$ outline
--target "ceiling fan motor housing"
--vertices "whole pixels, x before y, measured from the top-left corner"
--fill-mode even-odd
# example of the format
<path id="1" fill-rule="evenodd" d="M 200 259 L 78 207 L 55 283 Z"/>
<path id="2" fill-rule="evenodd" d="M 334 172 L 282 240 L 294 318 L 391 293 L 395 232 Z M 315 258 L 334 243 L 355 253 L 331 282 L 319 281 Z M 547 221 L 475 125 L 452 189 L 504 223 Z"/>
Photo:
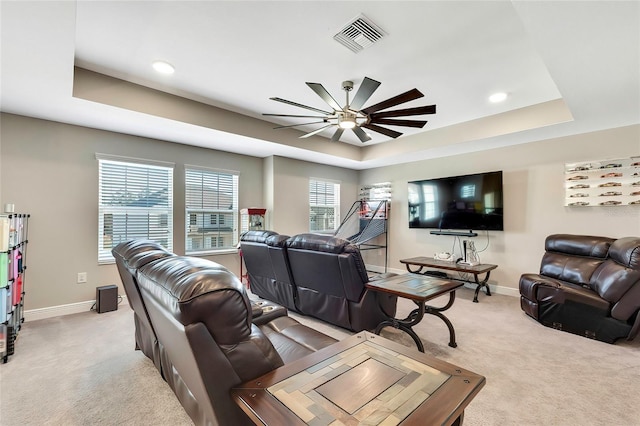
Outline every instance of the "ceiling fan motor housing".
<path id="1" fill-rule="evenodd" d="M 343 81 L 342 84 L 342 89 L 348 92 L 352 90 L 353 90 L 354 85 L 353 81 Z"/>

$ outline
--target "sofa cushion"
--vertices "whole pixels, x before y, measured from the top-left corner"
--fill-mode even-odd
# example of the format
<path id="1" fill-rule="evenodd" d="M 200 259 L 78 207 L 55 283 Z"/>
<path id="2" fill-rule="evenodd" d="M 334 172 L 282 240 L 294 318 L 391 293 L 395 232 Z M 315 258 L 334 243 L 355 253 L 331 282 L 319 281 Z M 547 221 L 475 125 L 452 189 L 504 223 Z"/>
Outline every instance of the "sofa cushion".
<path id="1" fill-rule="evenodd" d="M 293 319 L 287 316 L 281 316 L 265 324 L 260 327 L 263 332 L 272 343 L 285 363 L 290 362 L 317 351 L 338 341 L 337 340 L 305 326 Z"/>
<path id="2" fill-rule="evenodd" d="M 640 281 L 640 238 L 627 237 L 616 240 L 611 246 L 609 252 L 609 257 L 594 273 L 591 279 L 591 287 L 604 299 L 610 302 L 614 303 L 620 300 L 636 283 Z M 640 306 L 640 301 L 638 301 L 636 306 Z"/>
<path id="3" fill-rule="evenodd" d="M 548 236 L 545 241 L 545 250 L 549 252 L 558 252 L 578 256 L 602 258 L 606 258 L 610 245 L 615 241 L 613 238 L 594 236 L 590 236 L 566 234 L 554 234 Z"/>
<path id="4" fill-rule="evenodd" d="M 540 274 L 560 280 L 583 286 L 590 286 L 593 273 L 602 263 L 606 259 L 608 251 L 613 239 L 605 237 L 588 236 L 565 234 L 555 234 L 547 237 L 545 241 L 545 252 L 541 264 Z"/>
<path id="5" fill-rule="evenodd" d="M 275 235 L 279 235 L 276 232 L 267 230 L 253 230 L 245 232 L 241 236 L 241 241 L 255 242 L 260 243 L 265 243 L 268 238 Z"/>

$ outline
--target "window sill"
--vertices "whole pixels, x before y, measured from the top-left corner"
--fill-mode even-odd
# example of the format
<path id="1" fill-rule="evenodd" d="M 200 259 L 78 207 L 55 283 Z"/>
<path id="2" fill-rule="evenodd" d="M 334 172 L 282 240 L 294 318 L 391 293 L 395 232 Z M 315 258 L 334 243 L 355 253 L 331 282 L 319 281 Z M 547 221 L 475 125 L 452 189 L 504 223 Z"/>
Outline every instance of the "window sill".
<path id="1" fill-rule="evenodd" d="M 202 257 L 219 255 L 238 254 L 238 249 L 234 248 L 233 249 L 215 250 L 204 251 L 192 252 L 187 252 L 184 256 Z"/>

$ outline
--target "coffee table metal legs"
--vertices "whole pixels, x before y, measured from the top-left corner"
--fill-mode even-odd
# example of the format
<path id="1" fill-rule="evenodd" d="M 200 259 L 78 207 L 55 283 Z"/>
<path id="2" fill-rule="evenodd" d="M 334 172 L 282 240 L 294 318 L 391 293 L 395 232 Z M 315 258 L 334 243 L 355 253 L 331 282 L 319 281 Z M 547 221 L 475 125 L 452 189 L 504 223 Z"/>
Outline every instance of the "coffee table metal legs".
<path id="1" fill-rule="evenodd" d="M 444 307 L 435 307 L 427 305 L 421 301 L 413 301 L 417 306 L 406 318 L 402 319 L 390 318 L 380 323 L 375 330 L 375 334 L 379 335 L 382 329 L 389 326 L 403 331 L 409 335 L 414 341 L 419 351 L 424 353 L 424 347 L 421 340 L 413 330 L 412 327 L 420 322 L 423 318 L 425 313 L 439 317 L 447 325 L 450 336 L 449 346 L 454 348 L 457 347 L 455 336 L 455 331 L 451 322 L 442 312 L 450 308 L 453 304 L 455 300 L 455 290 L 449 293 L 449 301 Z"/>
<path id="2" fill-rule="evenodd" d="M 489 287 L 487 283 L 488 280 L 490 275 L 490 271 L 489 270 L 486 274 L 486 275 L 482 281 L 478 281 L 478 274 L 474 274 L 474 279 L 477 285 L 474 296 L 473 302 L 478 303 L 478 296 L 480 289 L 484 287 L 485 288 L 485 292 L 487 296 L 491 296 L 490 288 Z"/>

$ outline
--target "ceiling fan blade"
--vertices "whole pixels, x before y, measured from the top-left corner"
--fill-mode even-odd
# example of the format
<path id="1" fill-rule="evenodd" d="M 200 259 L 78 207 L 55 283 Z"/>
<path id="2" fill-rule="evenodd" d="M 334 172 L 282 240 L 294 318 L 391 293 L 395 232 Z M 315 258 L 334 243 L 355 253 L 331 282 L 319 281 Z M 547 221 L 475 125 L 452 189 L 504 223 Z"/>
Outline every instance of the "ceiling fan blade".
<path id="1" fill-rule="evenodd" d="M 304 105 L 284 99 L 276 97 L 273 97 L 269 99 L 276 101 L 291 105 L 302 108 L 329 115 L 333 114 L 333 112 L 330 112 Z"/>
<path id="2" fill-rule="evenodd" d="M 331 118 L 331 116 L 327 117 L 326 116 L 310 115 L 298 115 L 282 114 L 278 114 L 264 113 L 261 115 L 266 116 L 286 117 L 303 118 L 320 118 L 324 119 L 327 118 Z"/>
<path id="3" fill-rule="evenodd" d="M 429 105 L 431 106 L 426 106 L 411 108 L 381 112 L 377 112 L 369 115 L 372 118 L 394 117 L 420 115 L 431 114 L 436 114 L 436 105 Z"/>
<path id="4" fill-rule="evenodd" d="M 314 135 L 319 133 L 324 130 L 334 125 L 335 124 L 329 124 L 313 131 L 300 136 L 300 138 L 306 138 Z"/>
<path id="5" fill-rule="evenodd" d="M 322 85 L 318 83 L 313 83 L 307 82 L 306 84 L 317 94 L 330 106 L 336 111 L 340 111 L 343 109 Z"/>
<path id="6" fill-rule="evenodd" d="M 325 123 L 327 121 L 323 120 L 321 121 L 319 121 L 304 123 L 289 125 L 278 126 L 273 128 L 273 129 L 277 129 L 288 128 L 306 125 L 313 124 Z"/>
<path id="7" fill-rule="evenodd" d="M 344 129 L 340 128 L 338 128 L 335 132 L 331 139 L 332 142 L 338 142 L 344 131 Z"/>
<path id="8" fill-rule="evenodd" d="M 389 129 L 370 123 L 368 124 L 363 124 L 362 126 L 378 133 L 380 133 L 393 138 L 396 138 L 402 135 L 402 133 Z"/>
<path id="9" fill-rule="evenodd" d="M 369 135 L 366 134 L 366 133 L 361 127 L 354 127 L 352 130 L 358 137 L 362 143 L 366 142 L 372 139 L 371 138 Z"/>
<path id="10" fill-rule="evenodd" d="M 414 88 L 414 89 L 408 91 L 396 96 L 364 109 L 360 111 L 365 114 L 369 114 L 395 106 L 404 103 L 417 99 L 424 96 L 420 91 Z"/>
<path id="11" fill-rule="evenodd" d="M 377 124 L 381 124 L 397 126 L 402 126 L 418 128 L 422 128 L 428 121 L 416 120 L 403 120 L 393 119 L 377 118 L 371 118 L 370 123 Z"/>
<path id="12" fill-rule="evenodd" d="M 353 99 L 349 107 L 355 111 L 359 111 L 365 103 L 380 85 L 381 83 L 375 80 L 365 77 Z"/>

